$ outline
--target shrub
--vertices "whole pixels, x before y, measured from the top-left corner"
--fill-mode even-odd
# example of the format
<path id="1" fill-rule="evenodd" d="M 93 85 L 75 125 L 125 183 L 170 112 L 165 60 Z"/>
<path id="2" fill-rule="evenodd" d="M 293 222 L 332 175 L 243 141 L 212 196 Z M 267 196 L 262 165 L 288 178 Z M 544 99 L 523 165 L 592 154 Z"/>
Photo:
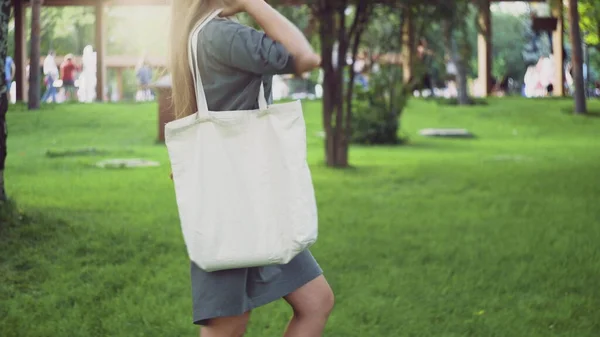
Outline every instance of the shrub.
<path id="1" fill-rule="evenodd" d="M 400 127 L 400 118 L 410 96 L 410 90 L 403 82 L 402 70 L 399 66 L 387 65 L 381 67 L 379 71 L 370 76 L 368 88 L 357 87 L 355 99 L 353 103 L 353 122 L 352 143 L 370 145 L 393 144 L 397 144 L 402 141 L 398 136 L 398 131 Z"/>

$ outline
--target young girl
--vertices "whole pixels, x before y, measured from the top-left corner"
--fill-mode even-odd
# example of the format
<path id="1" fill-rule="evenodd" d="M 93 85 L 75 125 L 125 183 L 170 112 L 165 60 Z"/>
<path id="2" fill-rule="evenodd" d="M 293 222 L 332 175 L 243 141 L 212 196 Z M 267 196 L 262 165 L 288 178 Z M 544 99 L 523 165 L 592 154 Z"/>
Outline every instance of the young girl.
<path id="1" fill-rule="evenodd" d="M 172 0 L 171 59 L 174 106 L 178 119 L 196 112 L 196 104 L 194 84 L 188 61 L 188 40 L 192 29 L 200 22 L 208 19 L 198 36 L 198 65 L 207 100 L 209 111 L 247 110 L 259 109 L 257 98 L 262 83 L 266 100 L 271 103 L 272 76 L 276 74 L 296 73 L 301 74 L 316 68 L 320 65 L 320 60 L 302 33 L 291 23 L 263 0 Z M 238 337 L 244 334 L 251 310 L 282 298 L 290 304 L 294 314 L 284 334 L 287 337 L 317 337 L 322 335 L 328 317 L 333 307 L 333 293 L 311 253 L 307 249 L 285 265 L 281 265 L 208 272 L 191 263 L 191 276 L 193 303 L 193 322 L 201 326 L 201 337 Z M 246 12 L 264 29 L 263 33 L 237 23 L 229 18 L 239 12 Z M 223 9 L 217 16 L 213 15 L 218 9 Z"/>

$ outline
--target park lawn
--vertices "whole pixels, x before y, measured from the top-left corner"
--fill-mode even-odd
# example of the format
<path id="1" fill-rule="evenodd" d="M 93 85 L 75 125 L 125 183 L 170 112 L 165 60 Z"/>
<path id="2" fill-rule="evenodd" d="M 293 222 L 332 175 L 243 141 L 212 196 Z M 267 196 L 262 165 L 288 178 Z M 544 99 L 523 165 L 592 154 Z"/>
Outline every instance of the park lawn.
<path id="1" fill-rule="evenodd" d="M 403 117 L 403 133 L 410 140 L 406 146 L 369 148 L 355 146 L 351 152 L 352 169 L 334 170 L 324 167 L 319 102 L 304 102 L 308 129 L 309 154 L 320 210 L 320 238 L 313 250 L 336 294 L 336 306 L 324 336 L 507 337 L 600 337 L 600 118 L 571 116 L 566 112 L 572 105 L 569 100 L 528 100 L 508 98 L 490 100 L 490 105 L 462 108 L 412 100 Z M 35 113 L 13 108 L 9 113 L 9 154 L 6 176 L 8 190 L 23 217 L 18 223 L 0 228 L 0 337 L 70 337 L 197 336 L 197 329 L 191 325 L 191 304 L 187 257 L 180 232 L 165 146 L 156 143 L 156 106 L 152 104 L 50 105 Z M 277 302 L 254 311 L 248 333 L 250 337 L 279 336 L 292 312 L 283 302 Z M 94 163 L 105 158 L 146 158 L 163 163 L 157 168 L 104 170 L 94 167 Z M 473 139 L 432 139 L 419 136 L 417 130 L 427 127 L 466 127 L 478 136 Z M 71 156 L 48 156 L 85 148 L 95 148 L 95 153 Z M 591 110 L 600 111 L 600 104 L 592 103 Z"/>

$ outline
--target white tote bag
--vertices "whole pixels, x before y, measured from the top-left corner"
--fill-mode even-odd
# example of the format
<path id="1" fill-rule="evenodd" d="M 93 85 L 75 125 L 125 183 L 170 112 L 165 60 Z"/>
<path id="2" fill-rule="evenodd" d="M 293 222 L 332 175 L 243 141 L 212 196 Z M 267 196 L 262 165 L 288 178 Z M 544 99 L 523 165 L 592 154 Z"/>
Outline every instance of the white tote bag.
<path id="1" fill-rule="evenodd" d="M 195 28 L 190 35 L 189 52 L 190 66 L 194 77 L 197 100 L 197 113 L 166 124 L 165 129 L 166 144 L 172 168 L 177 204 L 184 238 L 190 259 L 205 271 L 212 271 L 287 263 L 299 253 L 312 245 L 317 240 L 318 224 L 316 201 L 310 172 L 306 159 L 306 128 L 300 101 L 267 106 L 262 85 L 258 99 L 260 109 L 249 111 L 209 111 L 197 63 L 198 32 L 221 11 L 216 11 Z"/>

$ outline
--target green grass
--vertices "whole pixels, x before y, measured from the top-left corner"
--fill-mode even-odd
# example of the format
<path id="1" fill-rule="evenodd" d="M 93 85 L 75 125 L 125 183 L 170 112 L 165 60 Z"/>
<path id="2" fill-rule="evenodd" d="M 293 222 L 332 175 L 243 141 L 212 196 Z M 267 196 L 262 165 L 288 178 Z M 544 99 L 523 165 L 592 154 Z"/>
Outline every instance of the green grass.
<path id="1" fill-rule="evenodd" d="M 324 168 L 319 103 L 305 103 L 308 128 L 309 153 L 320 209 L 320 238 L 313 250 L 336 294 L 336 307 L 325 332 L 325 336 L 506 337 L 600 337 L 600 118 L 570 116 L 562 110 L 572 107 L 569 100 L 527 100 L 510 98 L 489 100 L 489 105 L 464 108 L 439 105 L 433 102 L 411 101 L 403 120 L 403 130 L 410 138 L 408 146 L 351 149 L 352 170 L 333 170 Z M 197 336 L 197 328 L 191 325 L 191 303 L 187 259 L 178 221 L 165 147 L 156 143 L 156 106 L 150 104 L 48 106 L 37 113 L 14 109 L 9 112 L 9 155 L 6 176 L 8 194 L 18 202 L 17 222 L 0 228 L 0 331 L 1 337 L 142 336 Z M 277 302 L 253 312 L 248 337 L 278 337 L 291 313 L 283 302 Z M 102 170 L 93 165 L 104 158 L 154 159 L 164 164 L 158 168 Z M 422 138 L 416 131 L 426 127 L 466 127 L 478 136 L 470 140 Z M 592 109 L 600 110 L 600 104 L 592 102 Z"/>

